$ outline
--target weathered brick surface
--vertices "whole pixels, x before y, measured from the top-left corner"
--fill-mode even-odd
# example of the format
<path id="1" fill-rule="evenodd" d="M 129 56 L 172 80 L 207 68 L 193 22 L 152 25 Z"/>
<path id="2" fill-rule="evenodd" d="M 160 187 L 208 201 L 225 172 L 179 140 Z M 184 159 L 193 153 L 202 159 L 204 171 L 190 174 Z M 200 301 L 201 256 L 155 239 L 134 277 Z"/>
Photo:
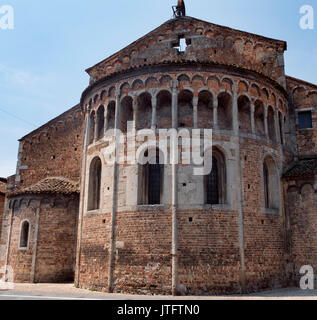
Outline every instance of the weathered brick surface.
<path id="1" fill-rule="evenodd" d="M 10 208 L 14 206 L 9 256 L 9 263 L 16 270 L 15 281 L 26 282 L 31 281 L 32 259 L 36 282 L 51 282 L 71 280 L 74 273 L 75 250 L 78 258 L 75 273 L 75 283 L 79 287 L 108 291 L 111 268 L 113 277 L 112 287 L 115 292 L 172 294 L 172 262 L 178 261 L 178 290 L 183 294 L 241 293 L 243 289 L 244 275 L 247 292 L 287 285 L 298 279 L 299 266 L 309 264 L 317 268 L 315 177 L 280 179 L 298 157 L 316 156 L 316 86 L 284 75 L 284 55 L 286 42 L 266 38 L 216 25 L 188 17 L 168 21 L 155 30 L 109 58 L 87 70 L 91 78 L 89 87 L 83 93 L 80 104 L 21 139 L 17 174 L 10 179 L 11 205 L 5 209 L 2 230 L 0 257 L 3 262 L 9 228 Z M 141 182 L 141 170 L 137 165 L 123 164 L 118 166 L 116 195 L 113 199 L 113 166 L 107 164 L 105 150 L 109 143 L 103 138 L 103 129 L 114 128 L 116 113 L 120 128 L 126 129 L 126 121 L 136 119 L 136 129 L 149 128 L 153 125 L 159 129 L 172 127 L 172 92 L 178 103 L 178 126 L 193 129 L 196 119 L 198 128 L 214 130 L 213 145 L 225 157 L 226 171 L 225 201 L 218 206 L 205 205 L 204 178 L 193 175 L 191 166 L 179 165 L 176 171 L 178 196 L 177 210 L 178 252 L 172 256 L 173 237 L 172 184 L 172 169 L 170 165 L 164 165 L 163 187 L 160 206 L 140 206 Z M 81 184 L 81 211 L 77 197 L 66 196 L 61 202 L 55 194 L 19 195 L 26 188 L 41 183 L 46 177 L 60 177 Z M 88 211 L 89 167 L 97 156 L 102 162 L 100 209 Z M 275 209 L 265 210 L 263 163 L 268 155 L 275 164 L 279 184 L 274 186 Z M 24 252 L 18 249 L 20 226 L 22 219 L 29 219 L 31 226 L 30 248 Z M 296 110 L 313 109 L 313 130 L 299 130 L 296 121 Z M 41 200 L 38 241 L 34 266 L 35 213 Z M 84 136 L 84 114 L 90 122 L 87 152 L 82 157 Z M 114 262 L 110 266 L 111 228 L 111 213 L 115 215 L 114 236 Z M 186 38 L 188 46 L 184 53 L 176 49 L 180 38 Z M 77 235 L 77 221 L 79 217 L 81 224 Z M 197 119 L 193 117 L 197 106 Z M 106 119 L 100 127 L 100 119 Z M 153 102 L 157 109 L 153 113 Z M 242 262 L 244 256 L 245 275 Z"/>
<path id="2" fill-rule="evenodd" d="M 79 183 L 80 171 L 80 162 L 82 147 L 82 124 L 83 120 L 81 110 L 79 106 L 77 106 L 68 111 L 25 137 L 21 141 L 22 145 L 22 149 L 19 155 L 20 162 L 18 166 L 19 172 L 19 180 L 16 185 L 15 189 L 19 189 L 27 187 L 37 183 L 41 180 L 47 177 L 63 177 Z"/>
<path id="3" fill-rule="evenodd" d="M 77 229 L 78 203 L 78 196 L 59 197 L 45 195 L 31 198 L 19 198 L 11 200 L 13 204 L 12 219 L 12 234 L 9 246 L 9 255 L 8 264 L 13 268 L 15 282 L 51 282 L 59 282 L 72 281 L 74 277 L 76 239 Z M 29 245 L 27 249 L 20 249 L 19 247 L 21 224 L 23 220 L 28 220 L 30 224 Z M 36 238 L 36 230 L 37 226 L 36 222 L 37 211 L 39 215 L 38 233 Z M 36 277 L 32 280 L 32 268 Z M 37 249 L 35 244 L 37 240 Z"/>

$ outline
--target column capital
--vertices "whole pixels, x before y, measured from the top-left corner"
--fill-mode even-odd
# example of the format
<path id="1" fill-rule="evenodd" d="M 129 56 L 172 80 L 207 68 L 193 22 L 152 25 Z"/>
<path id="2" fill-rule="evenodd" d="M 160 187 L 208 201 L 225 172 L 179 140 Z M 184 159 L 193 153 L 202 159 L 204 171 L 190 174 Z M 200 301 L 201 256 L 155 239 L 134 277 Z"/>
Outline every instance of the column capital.
<path id="1" fill-rule="evenodd" d="M 178 86 L 179 84 L 178 80 L 172 80 L 171 86 L 173 91 L 177 91 L 178 90 Z"/>
<path id="2" fill-rule="evenodd" d="M 116 99 L 120 98 L 121 94 L 121 90 L 120 87 L 117 87 L 115 91 L 115 95 Z"/>

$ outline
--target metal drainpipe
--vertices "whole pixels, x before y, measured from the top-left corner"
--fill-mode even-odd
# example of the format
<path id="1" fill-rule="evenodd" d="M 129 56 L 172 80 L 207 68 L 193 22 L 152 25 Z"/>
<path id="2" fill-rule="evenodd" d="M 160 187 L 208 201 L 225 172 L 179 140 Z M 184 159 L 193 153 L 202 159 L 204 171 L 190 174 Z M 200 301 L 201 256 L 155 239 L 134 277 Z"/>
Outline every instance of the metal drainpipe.
<path id="1" fill-rule="evenodd" d="M 41 204 L 39 200 L 38 207 L 37 209 L 36 207 L 36 219 L 34 235 L 34 239 L 33 252 L 32 261 L 31 278 L 30 276 L 31 283 L 35 283 L 35 276 L 36 262 L 37 254 L 38 240 L 39 222 L 40 218 Z"/>
<path id="2" fill-rule="evenodd" d="M 178 294 L 178 223 L 177 218 L 178 196 L 178 173 L 177 171 L 178 167 L 175 161 L 176 152 L 178 152 L 175 145 L 174 145 L 172 161 L 172 295 L 175 296 Z M 178 128 L 178 86 L 177 82 L 173 82 L 172 89 L 172 106 L 173 124 L 173 128 L 177 130 Z M 177 138 L 175 142 L 179 140 Z"/>
<path id="3" fill-rule="evenodd" d="M 7 239 L 6 260 L 5 258 L 5 276 L 7 275 L 8 267 L 9 255 L 11 243 L 12 228 L 13 220 L 13 213 L 14 207 L 13 209 L 14 203 L 14 201 L 12 201 L 11 204 L 11 209 L 9 209 L 10 211 L 10 217 L 8 222 L 9 227 Z"/>
<path id="4" fill-rule="evenodd" d="M 84 142 L 83 158 L 82 165 L 82 184 L 81 182 L 82 189 L 80 195 L 80 212 L 78 224 L 78 229 L 79 237 L 78 235 L 77 257 L 77 261 L 76 265 L 77 275 L 76 284 L 79 285 L 80 279 L 80 272 L 81 250 L 82 234 L 83 224 L 84 206 L 85 200 L 84 202 L 86 178 L 87 162 L 87 149 L 90 137 L 89 138 L 90 126 L 90 109 L 88 109 L 86 113 L 86 120 L 85 122 L 86 124 Z"/>

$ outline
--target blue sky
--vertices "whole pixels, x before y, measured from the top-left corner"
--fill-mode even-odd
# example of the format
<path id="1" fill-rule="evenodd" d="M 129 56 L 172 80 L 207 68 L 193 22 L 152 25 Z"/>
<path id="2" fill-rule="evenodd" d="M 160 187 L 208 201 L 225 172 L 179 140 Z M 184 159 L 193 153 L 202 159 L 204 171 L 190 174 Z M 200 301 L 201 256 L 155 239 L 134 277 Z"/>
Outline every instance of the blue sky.
<path id="1" fill-rule="evenodd" d="M 66 0 L 45 1 L 41 0 L 0 0 L 0 5 L 10 5 L 14 7 L 15 30 L 0 30 L 0 104 L 0 175 L 5 177 L 15 173 L 18 145 L 18 139 L 78 103 L 82 92 L 88 84 L 88 77 L 84 70 L 124 47 L 172 17 L 171 5 L 176 4 L 177 0 L 137 0 L 133 1 L 123 0 Z M 186 0 L 187 14 L 200 19 L 273 38 L 288 41 L 288 50 L 285 55 L 286 61 L 286 74 L 317 84 L 317 2 L 313 0 L 268 0 L 264 1 L 254 0 Z M 304 30 L 299 29 L 300 7 L 307 4 L 312 5 L 315 11 L 315 30 Z"/>

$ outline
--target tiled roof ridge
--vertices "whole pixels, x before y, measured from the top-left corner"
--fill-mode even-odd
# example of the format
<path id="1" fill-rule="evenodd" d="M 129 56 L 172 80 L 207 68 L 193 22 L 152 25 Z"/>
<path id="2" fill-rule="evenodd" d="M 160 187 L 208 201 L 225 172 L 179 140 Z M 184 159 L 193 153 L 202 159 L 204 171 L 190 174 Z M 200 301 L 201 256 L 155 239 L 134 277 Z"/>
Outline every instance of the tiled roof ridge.
<path id="1" fill-rule="evenodd" d="M 30 194 L 51 193 L 55 193 L 66 194 L 79 193 L 79 183 L 63 177 L 47 177 L 33 185 L 20 190 L 14 191 L 8 194 L 9 198 L 10 197 L 23 194 Z"/>

